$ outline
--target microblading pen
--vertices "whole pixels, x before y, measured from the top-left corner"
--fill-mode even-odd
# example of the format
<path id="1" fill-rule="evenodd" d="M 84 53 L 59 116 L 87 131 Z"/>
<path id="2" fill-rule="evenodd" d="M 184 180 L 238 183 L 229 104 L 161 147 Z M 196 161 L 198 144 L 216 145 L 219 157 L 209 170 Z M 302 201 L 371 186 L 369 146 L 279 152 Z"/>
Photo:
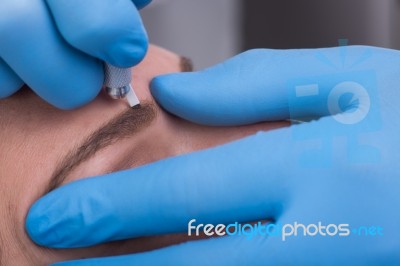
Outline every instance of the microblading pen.
<path id="1" fill-rule="evenodd" d="M 114 99 L 126 99 L 131 107 L 141 104 L 133 89 L 131 84 L 132 80 L 131 68 L 119 68 L 106 63 L 104 64 L 105 78 L 104 85 L 109 96 Z"/>

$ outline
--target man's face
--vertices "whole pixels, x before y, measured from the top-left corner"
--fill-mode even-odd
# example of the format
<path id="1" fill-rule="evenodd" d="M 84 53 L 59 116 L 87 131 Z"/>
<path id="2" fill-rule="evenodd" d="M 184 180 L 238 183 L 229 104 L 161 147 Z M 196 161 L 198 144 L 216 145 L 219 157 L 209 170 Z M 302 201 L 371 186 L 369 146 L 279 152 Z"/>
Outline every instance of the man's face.
<path id="1" fill-rule="evenodd" d="M 66 250 L 50 250 L 35 245 L 26 234 L 24 227 L 26 214 L 33 202 L 50 190 L 78 179 L 125 169 L 131 168 L 172 156 L 221 144 L 242 137 L 260 130 L 266 130 L 285 125 L 281 123 L 263 124 L 246 127 L 222 128 L 213 128 L 195 125 L 175 117 L 163 111 L 154 103 L 149 91 L 149 82 L 154 76 L 172 72 L 179 72 L 190 68 L 187 61 L 172 53 L 152 45 L 145 60 L 133 70 L 133 83 L 135 91 L 143 104 L 140 108 L 130 109 L 126 102 L 113 100 L 102 92 L 91 104 L 77 110 L 69 111 L 58 110 L 45 103 L 27 88 L 7 100 L 0 100 L 0 216 L 0 265 L 41 265 L 63 260 L 88 257 L 113 255 L 145 250 L 169 243 L 176 243 L 174 239 L 157 238 L 118 242 L 90 248 Z"/>

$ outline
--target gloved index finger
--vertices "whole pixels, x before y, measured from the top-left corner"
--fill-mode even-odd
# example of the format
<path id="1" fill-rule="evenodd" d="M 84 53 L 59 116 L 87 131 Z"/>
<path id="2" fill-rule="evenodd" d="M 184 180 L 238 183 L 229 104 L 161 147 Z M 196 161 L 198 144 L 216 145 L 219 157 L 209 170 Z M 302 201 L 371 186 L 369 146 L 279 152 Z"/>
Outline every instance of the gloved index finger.
<path id="1" fill-rule="evenodd" d="M 98 243 L 141 236 L 187 231 L 188 222 L 194 218 L 209 223 L 222 223 L 236 221 L 252 221 L 278 217 L 286 201 L 291 168 L 287 170 L 286 163 L 292 159 L 291 152 L 293 148 L 289 141 L 282 141 L 291 134 L 288 128 L 275 132 L 261 133 L 225 146 L 168 159 L 134 169 L 99 177 L 86 179 L 66 185 L 50 193 L 34 204 L 28 215 L 26 224 L 28 233 L 35 242 L 42 245 L 59 248 L 90 246 Z"/>
<path id="2" fill-rule="evenodd" d="M 47 0 L 48 5 L 54 17 L 54 19 L 62 35 L 69 44 L 82 51 L 92 56 L 102 60 L 114 66 L 127 68 L 138 64 L 144 57 L 146 53 L 148 45 L 148 38 L 139 13 L 134 3 L 141 7 L 150 1 L 142 1 L 122 0 L 118 1 L 112 0 L 89 0 L 85 1 L 73 0 Z"/>

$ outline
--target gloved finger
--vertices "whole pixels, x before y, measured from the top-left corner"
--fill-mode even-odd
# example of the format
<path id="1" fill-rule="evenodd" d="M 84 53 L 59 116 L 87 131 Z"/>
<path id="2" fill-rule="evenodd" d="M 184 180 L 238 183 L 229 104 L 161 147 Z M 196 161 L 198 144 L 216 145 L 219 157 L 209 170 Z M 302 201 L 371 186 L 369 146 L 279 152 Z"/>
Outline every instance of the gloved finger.
<path id="1" fill-rule="evenodd" d="M 60 108 L 66 109 L 75 108 L 87 103 L 96 97 L 102 86 L 104 80 L 102 63 L 97 60 L 74 49 L 64 41 L 57 31 L 45 4 L 42 0 L 20 0 L 17 5 L 14 1 L 3 1 L 0 10 L 0 16 L 3 20 L 0 24 L 0 55 L 4 60 L 26 84 L 34 90 L 37 94 L 48 102 Z"/>
<path id="2" fill-rule="evenodd" d="M 269 252 L 268 248 L 265 244 L 266 238 L 257 237 L 250 239 L 246 239 L 246 237 L 222 237 L 212 239 L 193 241 L 148 252 L 131 255 L 126 255 L 113 257 L 89 259 L 64 262 L 53 264 L 53 266 L 79 266 L 94 265 L 98 266 L 141 265 L 169 265 L 173 266 L 200 265 L 213 265 L 217 266 L 232 265 L 277 265 L 264 259 L 264 254 Z"/>
<path id="3" fill-rule="evenodd" d="M 0 58 L 0 99 L 5 98 L 11 95 L 21 88 L 23 86 L 23 82 L 7 64 Z"/>
<path id="4" fill-rule="evenodd" d="M 336 75 L 341 71 L 334 65 L 341 62 L 330 62 L 321 58 L 340 58 L 340 48 L 331 48 L 327 49 L 295 50 L 270 50 L 264 49 L 252 50 L 239 55 L 223 63 L 199 72 L 169 74 L 157 77 L 151 82 L 151 92 L 160 105 L 168 111 L 190 121 L 208 125 L 239 125 L 265 121 L 304 117 L 319 117 L 333 114 L 329 111 L 328 104 L 329 94 L 333 87 L 341 82 L 352 81 L 351 75 Z M 369 48 L 347 47 L 347 60 L 356 62 L 358 57 Z M 356 71 L 371 67 L 366 61 L 362 64 L 353 66 L 352 70 Z"/>
<path id="5" fill-rule="evenodd" d="M 187 222 L 195 217 L 201 221 L 223 223 L 233 221 L 252 221 L 278 217 L 288 196 L 287 191 L 293 182 L 288 182 L 293 170 L 285 166 L 292 160 L 295 149 L 288 139 L 291 137 L 289 128 L 265 133 L 261 133 L 224 146 L 164 160 L 138 168 L 71 183 L 52 192 L 37 201 L 30 210 L 26 222 L 27 231 L 32 239 L 37 243 L 45 246 L 59 248 L 88 246 L 103 242 L 142 236 L 187 231 Z"/>
<path id="6" fill-rule="evenodd" d="M 130 67 L 139 63 L 144 57 L 146 53 L 148 45 L 148 39 L 139 12 L 131 0 L 122 0 L 118 1 L 112 0 L 89 0 L 85 1 L 75 0 L 46 0 L 50 8 L 58 28 L 66 41 L 76 48 L 90 55 L 103 60 L 115 66 L 122 67 Z M 138 4 L 142 4 L 147 1 L 138 1 Z"/>

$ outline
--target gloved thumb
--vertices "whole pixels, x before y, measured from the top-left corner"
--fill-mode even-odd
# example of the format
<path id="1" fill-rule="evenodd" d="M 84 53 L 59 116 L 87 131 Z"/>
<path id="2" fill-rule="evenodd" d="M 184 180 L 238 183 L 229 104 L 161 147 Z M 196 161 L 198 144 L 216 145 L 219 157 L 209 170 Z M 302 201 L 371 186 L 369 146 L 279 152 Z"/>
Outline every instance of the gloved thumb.
<path id="1" fill-rule="evenodd" d="M 170 74 L 157 77 L 151 82 L 151 91 L 154 97 L 163 108 L 176 115 L 193 122 L 209 125 L 237 125 L 250 124 L 262 121 L 273 121 L 287 119 L 297 119 L 301 117 L 318 117 L 335 114 L 330 111 L 327 104 L 329 94 L 332 89 L 332 84 L 336 84 L 346 81 L 346 77 L 335 75 L 341 71 L 321 60 L 321 53 L 328 58 L 340 58 L 340 48 L 328 48 L 326 49 L 291 50 L 279 50 L 259 49 L 247 51 L 220 64 L 199 72 Z M 350 56 L 359 52 L 361 47 L 348 47 Z M 351 103 L 336 112 L 345 111 Z"/>

